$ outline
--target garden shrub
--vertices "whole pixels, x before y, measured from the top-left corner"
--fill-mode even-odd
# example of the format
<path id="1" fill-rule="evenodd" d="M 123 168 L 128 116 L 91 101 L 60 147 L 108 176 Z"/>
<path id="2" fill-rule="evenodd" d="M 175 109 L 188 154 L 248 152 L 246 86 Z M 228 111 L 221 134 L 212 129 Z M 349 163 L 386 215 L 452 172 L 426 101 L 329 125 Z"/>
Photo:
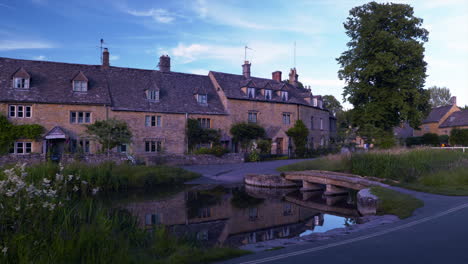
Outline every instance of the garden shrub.
<path id="1" fill-rule="evenodd" d="M 450 135 L 450 144 L 455 145 L 468 146 L 468 129 L 452 129 Z"/>

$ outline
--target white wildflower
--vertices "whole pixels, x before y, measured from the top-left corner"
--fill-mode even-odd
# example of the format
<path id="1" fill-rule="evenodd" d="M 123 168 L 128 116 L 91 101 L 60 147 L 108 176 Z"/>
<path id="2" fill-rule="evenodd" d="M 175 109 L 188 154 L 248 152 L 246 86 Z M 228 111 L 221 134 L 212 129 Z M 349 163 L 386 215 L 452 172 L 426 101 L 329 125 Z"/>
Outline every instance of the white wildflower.
<path id="1" fill-rule="evenodd" d="M 68 179 L 70 182 L 73 178 L 73 175 L 68 175 Z"/>
<path id="2" fill-rule="evenodd" d="M 61 181 L 63 180 L 63 176 L 64 175 L 60 174 L 57 173 L 55 177 L 55 180 L 60 182 Z"/>
<path id="3" fill-rule="evenodd" d="M 73 190 L 75 192 L 76 192 L 80 189 L 75 185 L 74 185 Z"/>
<path id="4" fill-rule="evenodd" d="M 5 246 L 2 250 L 1 252 L 2 252 L 5 256 L 8 250 L 8 247 Z"/>
<path id="5" fill-rule="evenodd" d="M 99 190 L 99 187 L 94 188 L 92 190 L 92 194 L 95 195 L 96 195 Z"/>
<path id="6" fill-rule="evenodd" d="M 87 185 L 88 183 L 88 182 L 83 180 L 82 183 L 82 184 Z"/>
<path id="7" fill-rule="evenodd" d="M 52 211 L 54 210 L 56 205 L 52 203 L 49 203 L 49 210 Z"/>
<path id="8" fill-rule="evenodd" d="M 14 208 L 16 209 L 14 210 L 18 211 L 22 208 L 19 206 L 18 206 Z"/>

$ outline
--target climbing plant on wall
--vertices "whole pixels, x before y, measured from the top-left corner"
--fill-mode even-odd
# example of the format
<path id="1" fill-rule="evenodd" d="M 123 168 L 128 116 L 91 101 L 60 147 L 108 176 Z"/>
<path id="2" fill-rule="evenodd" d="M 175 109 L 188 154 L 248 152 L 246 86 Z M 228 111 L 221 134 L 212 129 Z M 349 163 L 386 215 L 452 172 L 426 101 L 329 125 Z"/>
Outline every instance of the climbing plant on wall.
<path id="1" fill-rule="evenodd" d="M 41 126 L 36 124 L 31 124 L 17 125 L 13 124 L 4 116 L 0 114 L 0 154 L 4 154 L 8 153 L 8 152 L 15 140 L 22 138 L 27 139 L 38 139 L 45 129 Z"/>

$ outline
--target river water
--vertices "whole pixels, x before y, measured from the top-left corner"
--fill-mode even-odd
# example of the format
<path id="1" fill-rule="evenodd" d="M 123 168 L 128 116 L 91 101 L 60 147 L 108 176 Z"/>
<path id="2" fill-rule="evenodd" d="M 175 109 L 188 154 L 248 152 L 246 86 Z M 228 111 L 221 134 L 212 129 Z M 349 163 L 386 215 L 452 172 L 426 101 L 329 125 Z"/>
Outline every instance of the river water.
<path id="1" fill-rule="evenodd" d="M 166 193 L 156 191 L 152 193 L 132 193 L 115 201 L 113 205 L 127 210 L 136 216 L 141 227 L 150 229 L 155 225 L 164 225 L 174 234 L 199 241 L 207 246 L 221 245 L 238 247 L 244 245 L 273 239 L 297 237 L 343 227 L 353 224 L 358 216 L 355 203 L 355 193 L 351 192 L 347 195 L 328 197 L 324 196 L 322 192 L 309 192 L 303 193 L 293 189 L 269 189 L 240 185 L 200 185 Z"/>

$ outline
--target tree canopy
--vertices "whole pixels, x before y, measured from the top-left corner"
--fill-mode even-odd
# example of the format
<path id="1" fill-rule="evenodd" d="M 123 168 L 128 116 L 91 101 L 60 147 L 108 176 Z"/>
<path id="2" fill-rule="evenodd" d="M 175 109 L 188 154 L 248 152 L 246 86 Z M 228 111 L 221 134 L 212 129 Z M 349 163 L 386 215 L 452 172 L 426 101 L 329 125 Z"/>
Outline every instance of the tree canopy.
<path id="1" fill-rule="evenodd" d="M 246 149 L 250 142 L 253 140 L 265 137 L 265 132 L 264 128 L 257 124 L 249 123 L 238 123 L 236 124 L 235 124 L 231 127 L 230 132 L 232 134 L 234 143 L 235 142 L 240 142 L 242 149 Z"/>
<path id="2" fill-rule="evenodd" d="M 295 146 L 295 154 L 299 157 L 303 157 L 306 155 L 307 149 L 307 140 L 309 132 L 309 130 L 302 121 L 303 120 L 297 120 L 294 126 L 288 129 L 286 132 L 287 135 L 292 138 Z"/>
<path id="3" fill-rule="evenodd" d="M 429 103 L 432 108 L 448 105 L 451 103 L 450 100 L 452 96 L 450 90 L 445 87 L 441 87 L 433 86 L 427 89 L 429 90 L 430 96 Z"/>
<path id="4" fill-rule="evenodd" d="M 323 105 L 324 107 L 329 110 L 335 115 L 339 112 L 342 111 L 343 108 L 339 101 L 332 95 L 324 95 L 323 97 L 322 95 Z"/>
<path id="5" fill-rule="evenodd" d="M 192 118 L 188 119 L 187 128 L 188 146 L 191 151 L 199 144 L 208 143 L 213 143 L 218 144 L 221 137 L 220 132 L 214 129 L 202 128 L 200 124 L 197 119 L 190 119 Z"/>
<path id="6" fill-rule="evenodd" d="M 346 81 L 343 94 L 344 99 L 350 102 L 355 107 L 351 110 L 354 124 L 358 127 L 362 136 L 376 135 L 380 133 L 390 133 L 394 127 L 404 121 L 408 121 L 412 127 L 418 127 L 429 109 L 429 93 L 423 88 L 426 76 L 426 63 L 424 59 L 424 44 L 428 39 L 428 31 L 421 27 L 423 20 L 414 16 L 413 8 L 406 4 L 381 4 L 373 2 L 364 5 L 352 8 L 344 25 L 347 34 L 351 39 L 347 44 L 348 48 L 337 60 L 341 67 L 338 73 L 339 78 Z"/>
<path id="7" fill-rule="evenodd" d="M 90 125 L 86 125 L 86 129 L 85 133 L 89 135 L 93 139 L 100 143 L 102 147 L 102 151 L 108 151 L 113 148 L 119 145 L 131 142 L 132 134 L 126 122 L 121 120 L 113 119 L 109 119 L 107 120 L 97 121 Z"/>

